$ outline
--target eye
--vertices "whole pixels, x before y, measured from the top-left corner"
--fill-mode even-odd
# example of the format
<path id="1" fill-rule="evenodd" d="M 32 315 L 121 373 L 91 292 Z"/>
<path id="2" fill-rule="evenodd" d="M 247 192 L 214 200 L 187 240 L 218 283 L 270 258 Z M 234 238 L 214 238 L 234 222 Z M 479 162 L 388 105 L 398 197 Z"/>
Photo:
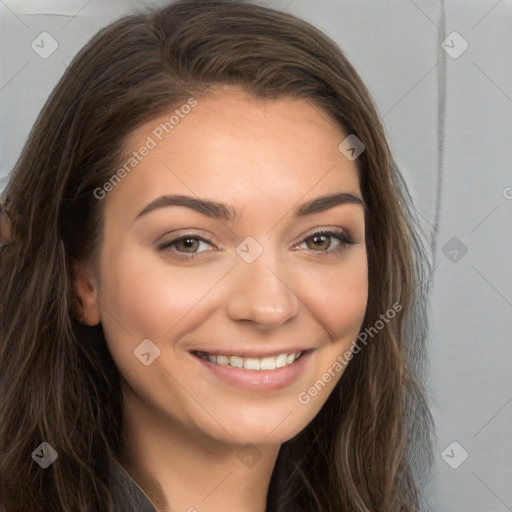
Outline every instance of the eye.
<path id="1" fill-rule="evenodd" d="M 326 253 L 332 253 L 343 250 L 346 247 L 354 245 L 353 239 L 345 231 L 331 230 L 323 230 L 314 233 L 306 238 L 305 238 L 303 242 L 296 247 L 299 247 L 305 243 L 306 248 L 315 252 Z"/>
<path id="2" fill-rule="evenodd" d="M 298 249 L 306 249 L 321 254 L 330 254 L 342 251 L 345 248 L 354 245 L 354 241 L 348 233 L 343 230 L 320 230 L 310 235 L 302 242 L 295 247 Z M 157 247 L 159 251 L 171 253 L 171 256 L 180 259 L 189 260 L 198 258 L 200 254 L 219 248 L 209 240 L 203 237 L 193 234 L 186 234 L 167 241 L 165 241 Z"/>
<path id="3" fill-rule="evenodd" d="M 159 251 L 171 251 L 175 257 L 186 259 L 191 259 L 196 257 L 200 254 L 209 250 L 207 246 L 214 247 L 214 245 L 208 240 L 202 237 L 195 235 L 187 234 L 165 242 L 158 247 Z"/>

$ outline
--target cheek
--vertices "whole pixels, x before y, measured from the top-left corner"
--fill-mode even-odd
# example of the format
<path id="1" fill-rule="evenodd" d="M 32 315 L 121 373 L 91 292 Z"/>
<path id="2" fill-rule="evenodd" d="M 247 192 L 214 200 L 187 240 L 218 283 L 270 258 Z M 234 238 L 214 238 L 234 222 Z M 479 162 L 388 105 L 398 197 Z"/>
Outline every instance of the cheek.
<path id="1" fill-rule="evenodd" d="M 302 294 L 305 304 L 329 333 L 336 339 L 342 338 L 346 339 L 347 336 L 356 337 L 363 321 L 366 311 L 368 296 L 368 277 L 366 256 L 359 255 L 341 265 L 334 265 L 330 268 L 323 267 L 317 271 L 310 268 L 306 285 Z"/>
<path id="2" fill-rule="evenodd" d="M 126 337 L 128 332 L 132 342 L 137 344 L 146 338 L 158 341 L 173 332 L 176 326 L 195 314 L 199 304 L 205 302 L 209 291 L 224 273 L 224 269 L 203 269 L 172 266 L 161 256 L 136 247 L 124 248 L 120 246 L 114 251 L 105 251 L 100 302 L 107 313 L 103 315 L 102 322 L 119 334 L 110 339 L 118 339 L 120 335 Z"/>

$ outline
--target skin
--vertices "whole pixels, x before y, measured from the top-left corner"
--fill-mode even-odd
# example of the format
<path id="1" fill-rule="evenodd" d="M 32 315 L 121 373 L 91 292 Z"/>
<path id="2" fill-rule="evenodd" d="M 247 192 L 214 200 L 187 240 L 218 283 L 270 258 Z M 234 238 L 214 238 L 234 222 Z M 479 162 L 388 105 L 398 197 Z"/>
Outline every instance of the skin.
<path id="1" fill-rule="evenodd" d="M 298 395 L 312 386 L 352 344 L 361 328 L 367 305 L 368 281 L 363 207 L 356 204 L 340 204 L 328 210 L 297 218 L 296 209 L 307 201 L 336 192 L 349 192 L 361 198 L 356 162 L 349 161 L 337 148 L 346 136 L 329 116 L 308 102 L 291 98 L 272 100 L 254 99 L 234 87 L 222 87 L 198 100 L 198 105 L 106 196 L 104 233 L 97 266 L 84 262 L 77 270 L 76 291 L 87 314 L 84 324 L 102 324 L 110 351 L 120 371 L 124 398 L 123 428 L 124 442 L 119 459 L 162 511 L 231 511 L 264 512 L 270 478 L 280 445 L 304 429 L 322 407 L 343 372 L 339 372 L 306 406 L 298 401 Z M 256 349 L 267 352 L 297 346 L 314 349 L 297 379 L 286 387 L 271 391 L 241 389 L 217 377 L 191 354 L 190 349 L 219 350 L 233 354 Z M 224 203 L 240 212 L 237 221 L 215 219 L 183 206 L 162 207 L 135 219 L 150 202 L 165 194 L 180 194 Z M 128 142 L 129 154 L 143 145 L 159 123 L 170 119 L 167 113 L 137 129 Z M 160 356 L 147 367 L 133 354 L 143 339 L 150 339 L 160 350 Z M 247 236 L 253 237 L 264 250 L 252 263 L 245 262 L 235 250 Z M 348 231 L 355 244 L 345 247 L 335 238 L 312 239 L 313 233 L 326 228 Z M 160 252 L 156 246 L 185 234 L 210 237 L 212 244 L 196 241 L 187 247 L 178 243 Z M 249 442 L 260 458 L 252 467 L 244 465 L 236 453 Z M 198 252 L 197 260 L 183 260 L 176 256 Z"/>

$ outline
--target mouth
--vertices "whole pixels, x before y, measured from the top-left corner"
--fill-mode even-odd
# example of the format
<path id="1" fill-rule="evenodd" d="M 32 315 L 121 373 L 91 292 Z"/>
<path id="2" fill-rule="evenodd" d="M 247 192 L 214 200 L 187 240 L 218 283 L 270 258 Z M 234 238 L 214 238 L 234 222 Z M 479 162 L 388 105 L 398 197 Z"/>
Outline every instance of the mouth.
<path id="1" fill-rule="evenodd" d="M 293 351 L 271 354 L 267 353 L 260 357 L 255 357 L 255 354 L 237 354 L 215 353 L 196 350 L 190 352 L 194 359 L 215 379 L 219 379 L 236 388 L 253 392 L 267 392 L 285 389 L 294 384 L 301 376 L 307 367 L 315 349 L 307 349 L 294 352 Z"/>
<path id="2" fill-rule="evenodd" d="M 303 356 L 307 351 L 303 351 L 287 353 L 282 353 L 275 356 L 270 356 L 258 358 L 256 357 L 244 357 L 239 355 L 219 354 L 214 354 L 198 351 L 194 351 L 195 355 L 211 363 L 221 366 L 248 370 L 253 371 L 270 371 L 286 367 L 293 364 Z"/>

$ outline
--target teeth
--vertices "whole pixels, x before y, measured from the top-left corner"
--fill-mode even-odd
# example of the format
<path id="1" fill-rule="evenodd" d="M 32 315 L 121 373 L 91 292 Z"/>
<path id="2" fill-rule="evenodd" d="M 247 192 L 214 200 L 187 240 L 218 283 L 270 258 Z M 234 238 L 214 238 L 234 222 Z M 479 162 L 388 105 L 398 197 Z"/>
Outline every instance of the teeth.
<path id="1" fill-rule="evenodd" d="M 281 354 L 275 357 L 253 358 L 244 358 L 239 356 L 219 355 L 215 355 L 198 352 L 199 356 L 208 361 L 223 366 L 230 366 L 236 368 L 243 368 L 247 370 L 259 371 L 262 370 L 272 370 L 277 368 L 281 368 L 285 366 L 293 363 L 301 356 L 302 352 L 290 354 Z"/>
<path id="2" fill-rule="evenodd" d="M 233 367 L 238 368 L 242 368 L 243 366 L 243 358 L 236 356 L 231 356 L 230 359 L 230 365 Z"/>
<path id="3" fill-rule="evenodd" d="M 271 357 L 267 357 L 262 359 L 260 365 L 261 369 L 268 370 L 272 370 L 276 368 L 276 358 Z"/>
<path id="4" fill-rule="evenodd" d="M 244 360 L 244 368 L 250 370 L 260 370 L 260 359 L 248 358 Z"/>
<path id="5" fill-rule="evenodd" d="M 219 356 L 211 356 L 215 359 L 215 357 L 216 357 L 216 361 L 211 361 L 214 362 L 215 362 L 220 365 L 225 366 L 229 365 L 230 361 L 229 358 L 223 355 L 217 355 Z"/>
<path id="6" fill-rule="evenodd" d="M 284 367 L 287 363 L 287 355 L 285 354 L 280 354 L 276 359 L 276 363 L 275 363 L 277 368 Z"/>

